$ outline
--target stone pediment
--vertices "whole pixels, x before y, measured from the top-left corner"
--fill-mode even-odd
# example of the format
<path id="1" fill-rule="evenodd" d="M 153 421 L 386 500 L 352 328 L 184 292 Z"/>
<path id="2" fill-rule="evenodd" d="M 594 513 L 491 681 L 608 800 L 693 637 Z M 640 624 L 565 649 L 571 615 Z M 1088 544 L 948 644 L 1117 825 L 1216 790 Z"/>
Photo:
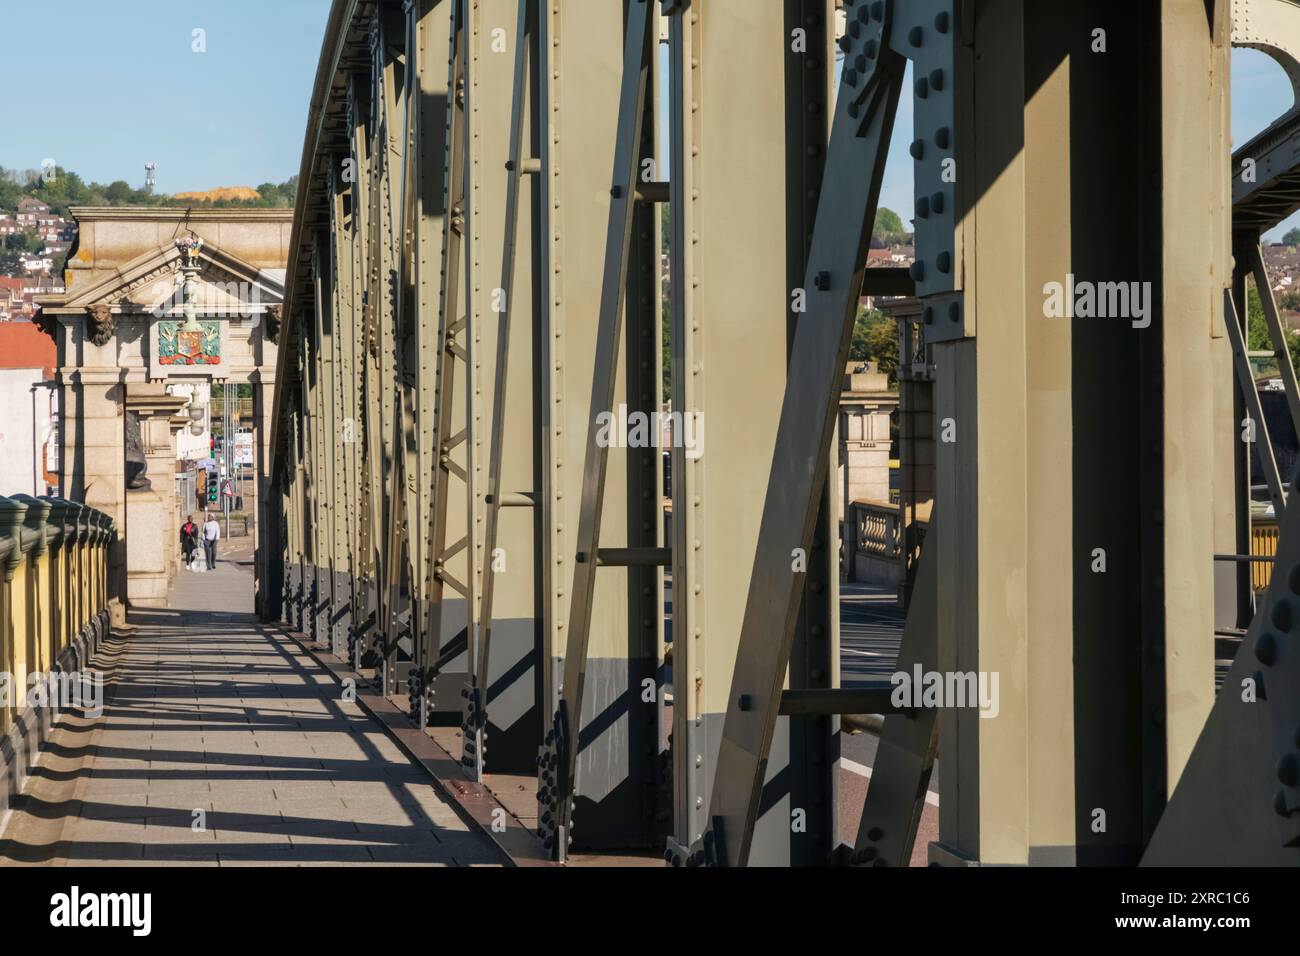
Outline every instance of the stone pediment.
<path id="1" fill-rule="evenodd" d="M 179 288 L 181 253 L 174 245 L 169 244 L 138 257 L 106 278 L 69 296 L 58 311 L 74 312 L 105 306 L 115 312 L 151 312 L 160 317 L 179 315 L 181 300 Z M 198 306 L 200 312 L 216 316 L 243 317 L 260 314 L 283 300 L 282 281 L 206 243 L 197 256 L 200 264 Z"/>

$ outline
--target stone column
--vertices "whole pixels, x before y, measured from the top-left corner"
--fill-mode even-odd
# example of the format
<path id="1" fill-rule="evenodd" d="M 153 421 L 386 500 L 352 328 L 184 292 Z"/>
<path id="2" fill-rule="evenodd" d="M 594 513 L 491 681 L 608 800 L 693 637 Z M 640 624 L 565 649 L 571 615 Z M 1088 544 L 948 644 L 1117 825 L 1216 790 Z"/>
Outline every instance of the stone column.
<path id="1" fill-rule="evenodd" d="M 130 606 L 165 607 L 170 582 L 176 571 L 178 544 L 175 510 L 175 430 L 185 423 L 179 414 L 188 399 L 166 393 L 163 383 L 131 383 L 126 386 L 125 412 L 139 417 L 142 448 L 147 467 L 143 477 L 150 487 L 126 489 L 127 599 Z"/>
<path id="2" fill-rule="evenodd" d="M 841 400 L 839 431 L 841 474 L 841 513 L 847 516 L 853 501 L 862 499 L 889 502 L 890 414 L 898 403 L 897 393 L 889 391 L 887 376 L 870 363 L 850 362 L 846 369 Z"/>
<path id="3" fill-rule="evenodd" d="M 104 309 L 98 309 L 98 317 L 64 316 L 62 367 L 59 374 L 63 459 L 61 463 L 60 496 L 101 510 L 112 517 L 119 530 L 109 555 L 109 595 L 116 614 L 126 598 L 125 488 L 123 450 L 123 426 L 124 370 L 118 365 L 116 337 L 112 333 L 112 316 Z"/>

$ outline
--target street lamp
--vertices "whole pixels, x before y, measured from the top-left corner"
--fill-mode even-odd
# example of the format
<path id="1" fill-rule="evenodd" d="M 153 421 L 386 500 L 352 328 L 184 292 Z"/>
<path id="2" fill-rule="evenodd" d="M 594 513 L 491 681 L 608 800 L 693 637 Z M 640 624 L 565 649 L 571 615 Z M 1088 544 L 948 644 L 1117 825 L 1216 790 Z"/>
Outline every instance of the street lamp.
<path id="1" fill-rule="evenodd" d="M 198 261 L 198 255 L 203 246 L 202 238 L 192 234 L 175 241 L 175 245 L 181 253 L 182 260 L 180 268 L 183 278 L 182 290 L 184 322 L 180 329 L 189 332 L 202 331 L 198 322 L 194 301 L 198 288 L 198 275 L 201 268 Z"/>
<path id="2" fill-rule="evenodd" d="M 190 422 L 189 426 L 191 434 L 197 437 L 203 434 L 205 429 L 204 424 L 206 409 L 206 404 L 198 385 L 194 385 L 192 391 L 188 411 Z"/>

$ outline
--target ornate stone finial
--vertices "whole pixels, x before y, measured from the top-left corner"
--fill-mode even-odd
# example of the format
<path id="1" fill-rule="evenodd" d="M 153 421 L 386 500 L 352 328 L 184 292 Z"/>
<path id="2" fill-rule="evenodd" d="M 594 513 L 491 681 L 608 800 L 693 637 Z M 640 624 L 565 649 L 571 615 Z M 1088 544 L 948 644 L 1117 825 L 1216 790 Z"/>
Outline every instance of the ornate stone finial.
<path id="1" fill-rule="evenodd" d="M 174 244 L 181 254 L 182 258 L 182 268 L 198 268 L 198 255 L 203 247 L 204 243 L 201 237 L 191 234 L 176 240 Z"/>
<path id="2" fill-rule="evenodd" d="M 267 307 L 264 317 L 266 336 L 270 341 L 277 344 L 282 322 L 283 310 L 283 304 L 272 304 Z"/>
<path id="3" fill-rule="evenodd" d="M 97 346 L 105 346 L 112 338 L 115 331 L 115 322 L 109 304 L 99 303 L 86 307 L 88 337 Z"/>

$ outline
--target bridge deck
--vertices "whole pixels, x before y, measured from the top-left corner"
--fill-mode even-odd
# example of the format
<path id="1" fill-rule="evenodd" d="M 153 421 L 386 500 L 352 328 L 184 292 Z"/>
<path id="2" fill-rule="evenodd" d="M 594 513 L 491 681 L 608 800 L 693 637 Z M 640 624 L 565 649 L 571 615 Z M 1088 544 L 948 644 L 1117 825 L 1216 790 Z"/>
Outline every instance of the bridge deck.
<path id="1" fill-rule="evenodd" d="M 0 836 L 0 864 L 142 865 L 187 863 L 198 865 L 483 864 L 503 862 L 500 853 L 435 790 L 427 774 L 409 761 L 376 721 L 355 704 L 341 701 L 338 683 L 294 643 L 258 623 L 251 611 L 252 578 L 247 568 L 226 560 L 212 573 L 179 575 L 169 608 L 131 614 L 134 633 L 112 640 L 99 666 L 111 671 L 100 718 L 65 717 Z"/>

